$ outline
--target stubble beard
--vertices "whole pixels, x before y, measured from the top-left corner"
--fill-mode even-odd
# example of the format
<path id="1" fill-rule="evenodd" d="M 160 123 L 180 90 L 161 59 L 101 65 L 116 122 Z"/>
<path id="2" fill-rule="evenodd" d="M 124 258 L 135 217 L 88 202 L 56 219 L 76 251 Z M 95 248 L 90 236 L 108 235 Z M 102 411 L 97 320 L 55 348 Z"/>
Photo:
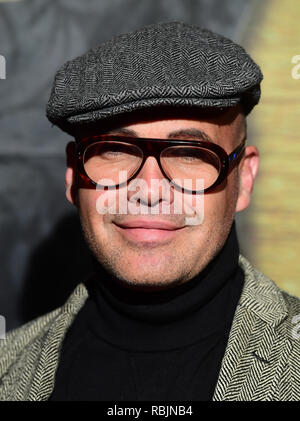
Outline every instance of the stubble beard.
<path id="1" fill-rule="evenodd" d="M 178 286 L 188 281 L 202 271 L 219 252 L 223 246 L 229 233 L 232 223 L 232 218 L 226 218 L 222 228 L 222 237 L 218 236 L 219 241 L 213 242 L 210 240 L 215 237 L 214 227 L 212 227 L 206 232 L 204 236 L 206 240 L 203 245 L 202 250 L 206 250 L 199 257 L 201 260 L 201 264 L 198 268 L 198 273 L 192 275 L 193 267 L 188 269 L 186 262 L 186 256 L 178 253 L 166 260 L 164 269 L 161 271 L 162 275 L 158 274 L 153 274 L 150 269 L 142 278 L 124 276 L 124 272 L 123 268 L 131 263 L 124 260 L 124 255 L 120 249 L 111 247 L 111 244 L 100 244 L 95 234 L 80 214 L 82 230 L 86 243 L 98 262 L 112 278 L 117 283 L 127 288 L 136 290 L 151 291 L 162 290 Z M 145 258 L 145 250 L 136 250 L 137 262 L 139 259 L 139 253 Z M 148 248 L 147 253 L 153 254 L 161 252 L 154 247 L 149 252 Z"/>
<path id="2" fill-rule="evenodd" d="M 143 279 L 138 279 L 133 276 L 130 278 L 124 276 L 124 272 L 120 266 L 125 267 L 126 261 L 122 252 L 118 247 L 113 247 L 107 243 L 100 243 L 97 239 L 97 235 L 79 207 L 79 213 L 83 235 L 88 246 L 98 262 L 113 279 L 115 281 L 125 287 L 138 290 L 151 291 L 161 290 L 178 286 L 186 282 L 191 279 L 199 273 L 215 258 L 222 248 L 229 234 L 234 219 L 235 207 L 238 195 L 238 184 L 239 180 L 237 172 L 234 174 L 235 180 L 232 200 L 228 208 L 226 214 L 222 223 L 217 232 L 214 224 L 204 228 L 202 234 L 204 239 L 200 253 L 196 246 L 192 244 L 190 246 L 191 252 L 197 258 L 193 259 L 198 262 L 198 273 L 193 273 L 195 267 L 187 268 L 185 253 L 177 253 L 167 259 L 165 267 L 162 272 L 163 280 L 158 275 L 154 281 L 152 272 L 143 274 Z M 160 253 L 161 248 L 151 247 L 146 248 L 149 256 Z M 137 255 L 137 261 L 139 258 L 139 254 L 145 258 L 145 250 L 136 248 L 134 251 Z M 133 249 L 133 246 L 128 244 L 129 248 Z M 166 277 L 167 272 L 170 276 Z M 217 219 L 217 216 L 211 220 Z M 107 221 L 108 224 L 113 222 Z M 130 265 L 130 262 L 126 263 Z"/>

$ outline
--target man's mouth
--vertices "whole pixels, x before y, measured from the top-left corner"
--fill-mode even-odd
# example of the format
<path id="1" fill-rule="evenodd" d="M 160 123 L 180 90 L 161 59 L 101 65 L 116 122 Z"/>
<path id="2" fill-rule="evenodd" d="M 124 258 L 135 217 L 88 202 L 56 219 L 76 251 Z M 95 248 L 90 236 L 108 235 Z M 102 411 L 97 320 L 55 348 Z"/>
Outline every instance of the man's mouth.
<path id="1" fill-rule="evenodd" d="M 127 240 L 135 242 L 164 242 L 169 240 L 177 236 L 184 228 L 184 226 L 179 226 L 169 221 L 162 220 L 136 219 L 131 220 L 120 223 L 115 223 L 118 230 Z"/>

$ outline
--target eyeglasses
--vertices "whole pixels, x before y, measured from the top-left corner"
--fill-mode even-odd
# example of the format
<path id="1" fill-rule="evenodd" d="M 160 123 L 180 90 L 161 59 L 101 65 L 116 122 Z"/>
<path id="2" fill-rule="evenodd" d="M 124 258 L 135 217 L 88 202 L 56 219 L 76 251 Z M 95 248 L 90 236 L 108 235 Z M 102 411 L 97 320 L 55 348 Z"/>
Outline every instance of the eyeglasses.
<path id="1" fill-rule="evenodd" d="M 175 187 L 188 193 L 198 194 L 210 191 L 222 183 L 228 175 L 232 167 L 237 163 L 245 148 L 245 140 L 228 155 L 223 148 L 216 144 L 208 141 L 182 140 L 145 138 L 111 135 L 98 135 L 84 138 L 77 143 L 77 154 L 79 165 L 79 173 L 86 186 L 93 188 L 101 188 L 105 190 L 118 188 L 129 182 L 138 175 L 148 156 L 154 156 L 164 177 Z M 201 189 L 198 188 L 197 180 L 201 180 Z M 187 179 L 191 184 L 186 189 Z"/>

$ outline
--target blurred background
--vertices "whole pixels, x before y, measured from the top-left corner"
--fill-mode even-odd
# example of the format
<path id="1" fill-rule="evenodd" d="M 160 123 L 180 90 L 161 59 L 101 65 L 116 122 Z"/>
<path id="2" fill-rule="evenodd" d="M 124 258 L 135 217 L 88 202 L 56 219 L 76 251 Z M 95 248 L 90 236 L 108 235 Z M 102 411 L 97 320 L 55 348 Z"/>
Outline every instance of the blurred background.
<path id="1" fill-rule="evenodd" d="M 236 216 L 241 252 L 261 271 L 290 293 L 300 296 L 300 119 L 300 4 L 298 0 L 145 0 L 0 0 L 0 55 L 5 58 L 5 74 L 0 72 L 0 312 L 6 319 L 8 331 L 61 305 L 77 284 L 88 275 L 91 265 L 89 254 L 83 241 L 76 212 L 66 200 L 64 193 L 65 146 L 72 138 L 49 124 L 45 116 L 45 107 L 56 70 L 65 62 L 119 33 L 126 32 L 154 22 L 176 20 L 195 23 L 224 35 L 241 44 L 261 67 L 265 78 L 262 85 L 262 100 L 248 119 L 248 144 L 256 144 L 260 150 L 261 164 L 250 208 Z"/>

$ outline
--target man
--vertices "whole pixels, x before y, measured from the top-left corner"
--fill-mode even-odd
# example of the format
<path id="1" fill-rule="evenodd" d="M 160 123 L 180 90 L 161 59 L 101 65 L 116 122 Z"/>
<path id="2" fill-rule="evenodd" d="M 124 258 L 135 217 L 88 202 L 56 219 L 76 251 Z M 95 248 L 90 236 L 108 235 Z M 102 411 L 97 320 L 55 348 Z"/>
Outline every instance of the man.
<path id="1" fill-rule="evenodd" d="M 240 254 L 235 229 L 234 214 L 248 207 L 258 167 L 258 152 L 256 146 L 246 146 L 246 117 L 259 100 L 262 76 L 259 68 L 241 47 L 220 36 L 192 25 L 171 22 L 152 25 L 114 39 L 65 64 L 57 73 L 47 110 L 49 120 L 76 138 L 67 148 L 66 195 L 68 200 L 78 208 L 85 238 L 95 257 L 95 274 L 78 286 L 64 306 L 10 333 L 1 344 L 0 374 L 2 382 L 0 396 L 2 400 L 296 400 L 300 397 L 299 351 L 300 343 L 295 334 L 295 323 L 300 312 L 299 300 L 282 291 Z"/>

